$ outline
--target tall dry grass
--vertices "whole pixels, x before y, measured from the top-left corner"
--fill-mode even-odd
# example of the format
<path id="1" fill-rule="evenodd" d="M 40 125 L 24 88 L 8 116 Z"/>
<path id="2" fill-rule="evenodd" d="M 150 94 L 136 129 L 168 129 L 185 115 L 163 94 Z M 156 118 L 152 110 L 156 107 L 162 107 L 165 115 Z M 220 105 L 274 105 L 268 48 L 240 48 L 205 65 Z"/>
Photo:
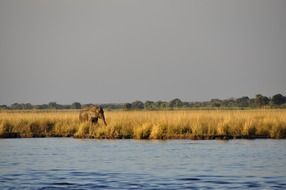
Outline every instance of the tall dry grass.
<path id="1" fill-rule="evenodd" d="M 66 137 L 116 139 L 132 138 L 137 139 L 170 139 L 179 138 L 202 139 L 254 138 L 286 138 L 286 110 L 213 110 L 209 111 L 205 110 L 200 111 L 196 110 L 190 110 L 186 111 L 114 111 L 106 112 L 106 119 L 109 126 L 104 126 L 101 120 L 98 125 L 93 126 L 88 123 L 80 123 L 78 119 L 78 112 L 74 111 L 36 112 L 0 112 L 0 137 Z"/>

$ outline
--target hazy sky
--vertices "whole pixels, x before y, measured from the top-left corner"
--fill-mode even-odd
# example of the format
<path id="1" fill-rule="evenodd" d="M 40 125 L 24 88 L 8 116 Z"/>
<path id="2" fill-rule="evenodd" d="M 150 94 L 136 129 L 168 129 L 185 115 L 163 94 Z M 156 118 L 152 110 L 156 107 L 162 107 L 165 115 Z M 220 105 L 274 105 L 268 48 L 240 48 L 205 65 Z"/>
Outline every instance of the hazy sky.
<path id="1" fill-rule="evenodd" d="M 60 103 L 70 103 L 77 101 L 84 103 L 130 102 L 136 100 L 169 100 L 176 97 L 186 101 L 207 100 L 211 98 L 224 98 L 246 96 L 254 97 L 258 92 L 271 97 L 275 93 L 286 94 L 286 0 L 144 0 L 140 1 L 134 0 L 34 0 L 0 0 L 0 104 L 23 103 L 29 102 L 35 104 L 47 103 L 53 101 Z"/>

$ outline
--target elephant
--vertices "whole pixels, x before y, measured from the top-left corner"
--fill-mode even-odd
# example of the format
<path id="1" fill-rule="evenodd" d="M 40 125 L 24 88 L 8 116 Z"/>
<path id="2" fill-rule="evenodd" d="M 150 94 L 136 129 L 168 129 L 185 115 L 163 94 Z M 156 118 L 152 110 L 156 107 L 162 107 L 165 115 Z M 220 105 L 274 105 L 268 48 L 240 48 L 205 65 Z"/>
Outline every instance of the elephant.
<path id="1" fill-rule="evenodd" d="M 87 121 L 91 123 L 92 124 L 96 124 L 98 123 L 98 119 L 102 119 L 105 126 L 107 126 L 107 125 L 104 114 L 103 108 L 99 106 L 90 106 L 92 107 L 85 108 L 81 110 L 79 114 L 79 118 L 80 122 L 85 122 Z"/>

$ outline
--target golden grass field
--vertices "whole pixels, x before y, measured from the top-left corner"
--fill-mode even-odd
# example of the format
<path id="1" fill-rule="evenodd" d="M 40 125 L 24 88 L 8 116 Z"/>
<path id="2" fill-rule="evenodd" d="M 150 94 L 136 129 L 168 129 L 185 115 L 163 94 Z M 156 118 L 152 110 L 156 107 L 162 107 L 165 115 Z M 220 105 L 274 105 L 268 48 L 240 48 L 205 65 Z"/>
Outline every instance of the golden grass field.
<path id="1" fill-rule="evenodd" d="M 179 139 L 183 138 L 190 139 L 218 139 L 241 138 L 286 138 L 286 110 L 263 109 L 259 110 L 189 110 L 167 111 L 106 111 L 105 114 L 108 125 L 104 126 L 101 119 L 97 125 L 91 125 L 88 123 L 80 123 L 78 117 L 79 111 L 6 111 L 0 112 L 0 137 L 67 137 L 88 138 L 111 139 L 126 139 L 130 138 L 137 139 Z"/>

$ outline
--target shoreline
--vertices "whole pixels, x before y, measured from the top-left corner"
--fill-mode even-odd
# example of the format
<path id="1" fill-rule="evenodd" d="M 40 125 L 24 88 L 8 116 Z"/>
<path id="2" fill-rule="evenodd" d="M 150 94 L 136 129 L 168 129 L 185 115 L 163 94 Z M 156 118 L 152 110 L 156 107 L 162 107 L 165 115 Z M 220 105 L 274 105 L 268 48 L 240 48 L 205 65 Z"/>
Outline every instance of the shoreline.
<path id="1" fill-rule="evenodd" d="M 86 136 L 82 137 L 76 136 L 61 136 L 57 135 L 53 136 L 46 136 L 42 135 L 38 136 L 21 136 L 21 134 L 17 134 L 11 133 L 9 134 L 0 136 L 0 139 L 12 139 L 39 138 L 66 138 L 83 139 L 87 139 L 106 140 L 247 140 L 266 139 L 272 139 L 281 140 L 286 139 L 286 137 L 279 138 L 275 138 L 267 136 L 225 136 L 221 135 L 213 136 L 180 136 L 182 137 L 177 136 L 164 138 L 107 138 L 102 137 L 98 138 L 93 136 Z"/>

